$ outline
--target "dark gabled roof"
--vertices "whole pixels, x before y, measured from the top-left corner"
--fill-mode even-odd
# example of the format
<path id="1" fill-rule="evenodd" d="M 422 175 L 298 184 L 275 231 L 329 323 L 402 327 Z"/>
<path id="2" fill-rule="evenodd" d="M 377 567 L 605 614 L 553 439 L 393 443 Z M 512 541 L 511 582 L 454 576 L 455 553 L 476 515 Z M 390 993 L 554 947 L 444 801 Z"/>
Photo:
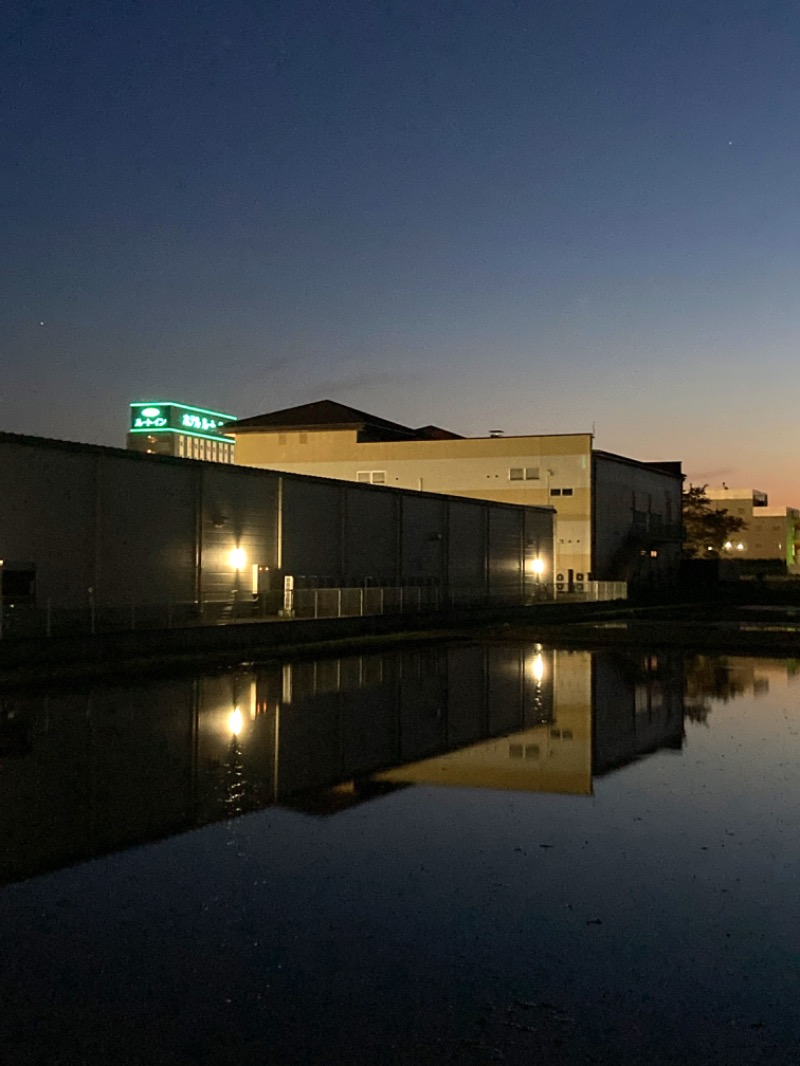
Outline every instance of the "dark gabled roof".
<path id="1" fill-rule="evenodd" d="M 326 399 L 240 420 L 228 426 L 229 431 L 238 432 L 265 430 L 310 430 L 351 428 L 365 433 L 374 439 L 383 438 L 413 440 L 460 439 L 458 435 L 436 426 L 426 426 L 419 429 L 413 429 L 334 401 Z"/>
<path id="2" fill-rule="evenodd" d="M 444 440 L 463 439 L 461 435 L 434 425 L 429 425 L 417 429 L 414 431 L 416 439 L 427 440 Z"/>
<path id="3" fill-rule="evenodd" d="M 231 423 L 230 427 L 233 431 L 265 429 L 290 429 L 357 428 L 372 427 L 408 437 L 414 437 L 414 430 L 331 400 L 323 400 L 263 414 Z"/>

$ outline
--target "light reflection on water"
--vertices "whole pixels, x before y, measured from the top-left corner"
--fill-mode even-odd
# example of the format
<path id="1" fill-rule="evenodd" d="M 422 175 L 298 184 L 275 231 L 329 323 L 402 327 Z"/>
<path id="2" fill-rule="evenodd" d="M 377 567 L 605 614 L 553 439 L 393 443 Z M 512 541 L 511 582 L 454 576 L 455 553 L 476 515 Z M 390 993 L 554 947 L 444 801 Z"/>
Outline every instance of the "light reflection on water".
<path id="1" fill-rule="evenodd" d="M 90 1048 L 83 1061 L 202 1062 L 494 1062 L 798 1062 L 797 910 L 800 718 L 793 662 L 563 651 L 527 644 L 436 648 L 297 663 L 143 685 L 2 698 L 0 726 L 0 854 L 6 882 L 106 853 L 106 859 L 6 887 L 0 894 L 0 930 L 6 949 L 0 972 L 10 996 L 0 1032 L 21 1062 L 62 1060 L 66 1046 Z"/>

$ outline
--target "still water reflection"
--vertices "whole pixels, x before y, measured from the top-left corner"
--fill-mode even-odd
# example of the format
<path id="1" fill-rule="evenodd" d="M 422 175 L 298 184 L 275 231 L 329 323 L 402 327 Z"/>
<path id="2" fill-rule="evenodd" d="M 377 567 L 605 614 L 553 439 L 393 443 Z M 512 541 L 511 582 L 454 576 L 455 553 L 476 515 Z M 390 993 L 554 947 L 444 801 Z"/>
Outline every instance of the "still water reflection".
<path id="1" fill-rule="evenodd" d="M 7 881 L 278 803 L 326 815 L 403 786 L 426 784 L 591 795 L 595 778 L 654 751 L 682 748 L 685 714 L 702 719 L 709 698 L 757 688 L 767 680 L 740 663 L 735 673 L 718 660 L 695 659 L 685 668 L 682 658 L 664 653 L 601 654 L 517 645 L 472 645 L 334 658 L 146 684 L 31 696 L 7 695 L 0 703 L 0 880 Z"/>
<path id="2" fill-rule="evenodd" d="M 597 654 L 518 644 L 474 644 L 294 663 L 136 685 L 0 697 L 0 989 L 0 1044 L 4 1066 L 70 1064 L 341 1066 L 502 1066 L 653 1063 L 674 1066 L 795 1066 L 800 1060 L 800 848 L 800 691 L 794 662 L 634 652 Z"/>

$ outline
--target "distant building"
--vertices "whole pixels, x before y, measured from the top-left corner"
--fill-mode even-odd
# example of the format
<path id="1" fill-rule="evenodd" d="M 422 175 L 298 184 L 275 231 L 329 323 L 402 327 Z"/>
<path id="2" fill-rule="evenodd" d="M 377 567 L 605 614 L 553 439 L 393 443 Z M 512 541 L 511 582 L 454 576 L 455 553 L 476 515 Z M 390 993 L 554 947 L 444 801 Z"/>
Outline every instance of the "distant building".
<path id="1" fill-rule="evenodd" d="M 466 438 L 432 425 L 414 430 L 327 399 L 238 421 L 227 430 L 237 439 L 237 464 L 373 484 L 528 505 L 551 505 L 557 510 L 555 584 L 578 589 L 591 581 L 668 582 L 676 575 L 680 556 L 682 472 L 680 462 L 643 462 L 595 449 L 591 433 L 507 436 L 495 429 L 488 437 Z"/>
<path id="2" fill-rule="evenodd" d="M 233 464 L 235 441 L 221 428 L 235 419 L 233 415 L 169 401 L 142 401 L 130 404 L 130 426 L 127 439 L 127 449 L 149 453 Z"/>
<path id="3" fill-rule="evenodd" d="M 723 549 L 722 556 L 745 561 L 783 561 L 790 573 L 800 572 L 800 510 L 788 507 L 769 507 L 767 494 L 759 490 L 743 488 L 707 488 L 705 492 L 714 505 L 726 508 L 734 516 L 743 519 L 747 526 L 739 533 L 734 535 Z"/>

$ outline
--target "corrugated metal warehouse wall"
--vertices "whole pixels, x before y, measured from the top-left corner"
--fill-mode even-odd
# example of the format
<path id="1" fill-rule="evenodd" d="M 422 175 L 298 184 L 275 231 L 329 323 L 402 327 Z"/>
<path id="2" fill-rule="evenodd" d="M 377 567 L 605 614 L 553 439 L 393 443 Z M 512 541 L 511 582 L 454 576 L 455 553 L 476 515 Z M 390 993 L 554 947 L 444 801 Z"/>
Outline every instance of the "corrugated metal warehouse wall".
<path id="1" fill-rule="evenodd" d="M 243 593 L 251 590 L 250 572 L 253 565 L 276 568 L 277 556 L 280 477 L 267 473 L 262 477 L 254 477 L 252 471 L 223 464 L 190 462 L 191 474 L 197 485 L 197 494 L 201 500 L 202 528 L 200 542 L 200 566 L 195 565 L 199 574 L 200 588 L 191 599 L 217 601 L 229 598 L 236 583 L 236 569 L 232 562 L 232 552 L 241 551 L 243 560 L 239 574 L 239 587 Z"/>
<path id="2" fill-rule="evenodd" d="M 552 511 L 336 481 L 0 433 L 0 556 L 8 567 L 34 565 L 37 602 L 65 608 L 84 606 L 89 588 L 97 605 L 114 606 L 222 601 L 253 589 L 253 567 L 270 574 L 274 590 L 288 574 L 312 584 L 434 584 L 443 588 L 514 597 L 529 591 L 533 555 L 545 560 L 547 581 L 552 579 Z"/>

